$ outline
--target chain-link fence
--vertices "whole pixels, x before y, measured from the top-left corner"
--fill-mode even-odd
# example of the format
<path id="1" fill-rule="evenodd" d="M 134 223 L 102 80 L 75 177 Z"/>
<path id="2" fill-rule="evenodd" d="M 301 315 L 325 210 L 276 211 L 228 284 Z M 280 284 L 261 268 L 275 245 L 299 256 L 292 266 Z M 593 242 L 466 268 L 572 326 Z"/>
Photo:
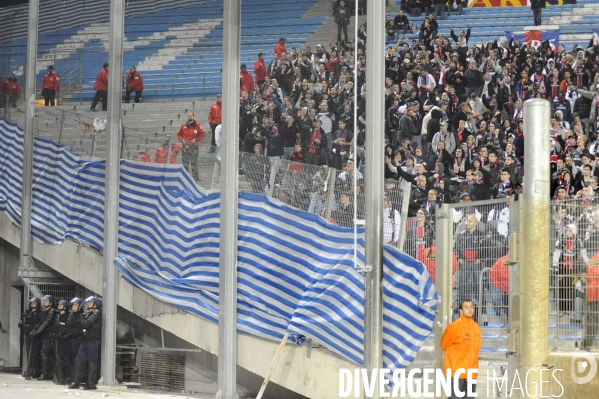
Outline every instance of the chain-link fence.
<path id="1" fill-rule="evenodd" d="M 492 375 L 493 371 L 502 375 L 507 366 L 509 315 L 508 292 L 508 239 L 510 216 L 510 203 L 507 199 L 471 202 L 469 196 L 462 196 L 460 203 L 448 204 L 446 209 L 438 207 L 438 194 L 434 191 L 426 201 L 419 203 L 414 217 L 408 220 L 404 251 L 422 262 L 435 283 L 442 302 L 438 319 L 450 322 L 459 317 L 458 307 L 461 300 L 470 299 L 475 303 L 475 317 L 482 329 L 483 339 L 479 364 L 479 380 L 484 380 L 487 370 Z M 440 336 L 444 330 L 440 324 L 427 339 L 411 367 L 440 367 L 439 358 L 442 354 L 439 348 Z"/>
<path id="2" fill-rule="evenodd" d="M 592 349 L 598 347 L 599 322 L 599 206 L 591 196 L 552 203 L 551 238 L 552 262 L 550 266 L 550 321 L 549 328 L 550 348 L 555 351 L 568 351 L 580 348 Z"/>

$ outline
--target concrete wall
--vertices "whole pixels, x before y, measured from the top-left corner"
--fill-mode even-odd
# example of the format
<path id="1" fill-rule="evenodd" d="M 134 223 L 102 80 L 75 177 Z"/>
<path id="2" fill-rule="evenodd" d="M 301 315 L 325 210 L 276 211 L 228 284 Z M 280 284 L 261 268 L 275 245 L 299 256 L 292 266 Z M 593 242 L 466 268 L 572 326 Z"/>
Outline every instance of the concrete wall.
<path id="1" fill-rule="evenodd" d="M 312 351 L 310 359 L 306 355 L 307 348 L 288 344 L 270 381 L 306 397 L 328 399 L 338 397 L 338 368 L 356 368 L 353 364 L 326 351 L 316 349 Z M 33 240 L 32 254 L 38 264 L 42 262 L 77 283 L 96 293 L 101 293 L 103 280 L 102 265 L 102 256 L 91 250 L 80 248 L 73 242 L 67 241 L 61 245 L 45 245 Z M 189 314 L 175 314 L 150 318 L 152 323 L 179 338 L 202 349 L 213 356 L 218 353 L 218 325 Z M 239 382 L 250 389 L 267 373 L 278 347 L 278 343 L 239 334 L 238 339 L 238 358 Z M 20 229 L 13 225 L 5 213 L 0 213 L 0 237 L 16 247 L 20 247 Z M 123 280 L 119 280 L 118 291 L 118 305 L 129 311 L 133 312 L 133 287 Z M 192 362 L 204 363 L 205 359 L 199 357 Z M 272 393 L 266 392 L 273 397 L 287 397 Z M 241 381 L 242 377 L 248 381 Z M 214 366 L 214 357 L 211 361 Z"/>
<path id="2" fill-rule="evenodd" d="M 20 367 L 20 329 L 18 328 L 22 307 L 22 292 L 23 282 L 18 276 L 19 255 L 18 250 L 14 246 L 0 243 L 0 320 L 6 333 L 0 333 L 0 365 L 3 361 L 5 367 Z"/>

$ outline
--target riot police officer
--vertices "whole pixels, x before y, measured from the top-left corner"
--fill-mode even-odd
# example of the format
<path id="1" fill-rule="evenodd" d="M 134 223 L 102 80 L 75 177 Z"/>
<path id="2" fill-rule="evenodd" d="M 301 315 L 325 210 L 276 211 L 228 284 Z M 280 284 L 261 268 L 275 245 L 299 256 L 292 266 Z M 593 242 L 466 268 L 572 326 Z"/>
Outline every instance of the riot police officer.
<path id="1" fill-rule="evenodd" d="M 87 311 L 82 317 L 81 322 L 82 335 L 80 336 L 81 342 L 76 361 L 75 374 L 72 382 L 69 386 L 70 390 L 79 388 L 82 371 L 86 363 L 88 367 L 87 382 L 83 390 L 92 390 L 96 389 L 96 375 L 100 358 L 100 347 L 102 327 L 102 311 L 101 309 L 102 303 L 101 299 L 92 296 L 85 300 Z"/>
<path id="2" fill-rule="evenodd" d="M 56 311 L 54 307 L 55 299 L 52 295 L 47 295 L 42 298 L 43 318 L 41 321 L 31 334 L 33 336 L 39 336 L 37 351 L 41 350 L 42 370 L 42 374 L 37 380 L 52 380 L 54 347 L 53 338 L 52 340 L 54 323 L 56 315 Z"/>
<path id="3" fill-rule="evenodd" d="M 66 324 L 69 316 L 68 309 L 68 302 L 65 300 L 60 300 L 58 303 L 54 326 L 54 333 L 55 357 L 56 361 L 55 363 L 54 384 L 59 385 L 66 385 L 67 364 L 68 350 L 68 339 L 63 336 L 66 331 Z"/>
<path id="4" fill-rule="evenodd" d="M 27 370 L 22 375 L 27 379 L 35 378 L 39 377 L 39 352 L 34 355 L 32 355 L 30 351 L 33 341 L 38 338 L 31 337 L 31 333 L 41 320 L 42 312 L 40 309 L 41 305 L 41 300 L 36 297 L 30 298 L 28 309 L 22 314 L 20 323 L 18 325 L 25 337 L 25 352 L 27 356 Z"/>
<path id="5" fill-rule="evenodd" d="M 70 313 L 67 320 L 65 330 L 60 337 L 66 340 L 68 345 L 67 374 L 67 382 L 71 383 L 74 379 L 75 365 L 76 359 L 80 345 L 79 336 L 83 333 L 80 324 L 83 311 L 83 305 L 82 307 L 83 299 L 76 297 L 70 301 Z"/>

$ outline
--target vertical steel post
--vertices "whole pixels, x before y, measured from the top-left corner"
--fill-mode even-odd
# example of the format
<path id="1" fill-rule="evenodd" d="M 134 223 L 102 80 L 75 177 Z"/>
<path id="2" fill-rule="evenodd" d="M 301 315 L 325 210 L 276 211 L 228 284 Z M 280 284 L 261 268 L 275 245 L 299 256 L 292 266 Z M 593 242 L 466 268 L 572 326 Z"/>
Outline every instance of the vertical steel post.
<path id="1" fill-rule="evenodd" d="M 25 120 L 22 187 L 21 220 L 21 238 L 19 266 L 22 270 L 30 268 L 31 224 L 32 194 L 33 157 L 34 141 L 35 93 L 36 87 L 36 63 L 38 40 L 39 0 L 30 0 L 29 5 L 28 40 L 25 72 L 26 76 L 25 96 L 26 100 L 26 113 Z"/>
<path id="2" fill-rule="evenodd" d="M 384 148 L 384 109 L 383 105 L 384 93 L 384 63 L 379 62 L 384 58 L 385 33 L 382 22 L 385 17 L 385 3 L 381 1 L 369 1 L 367 5 L 367 24 L 369 32 L 369 49 L 367 53 L 367 72 L 366 80 L 368 85 L 366 93 L 366 132 L 365 155 L 366 159 L 365 182 L 366 186 L 365 205 L 365 264 L 366 268 L 365 281 L 364 322 L 364 363 L 366 369 L 383 368 L 382 353 L 382 248 L 383 243 L 382 226 L 383 196 L 384 190 L 384 165 L 381 159 Z M 380 394 L 378 378 L 374 386 L 374 394 L 373 398 L 378 399 Z"/>
<path id="3" fill-rule="evenodd" d="M 81 58 L 82 54 L 82 50 L 78 50 L 79 58 L 79 69 L 80 93 L 80 105 L 82 105 L 83 99 L 83 79 L 82 62 Z"/>
<path id="4" fill-rule="evenodd" d="M 443 204 L 436 214 L 435 229 L 436 254 L 435 259 L 435 273 L 437 277 L 435 287 L 439 298 L 438 311 L 436 315 L 434 330 L 435 337 L 434 356 L 434 367 L 441 369 L 443 366 L 444 355 L 440 345 L 441 337 L 446 328 L 452 321 L 452 262 L 453 258 L 452 254 L 453 250 L 453 209 L 447 204 Z"/>
<path id="5" fill-rule="evenodd" d="M 526 170 L 523 187 L 521 216 L 522 220 L 519 256 L 520 274 L 520 282 L 526 282 L 526 289 L 521 290 L 521 314 L 527 315 L 520 320 L 520 333 L 521 337 L 519 375 L 527 377 L 523 383 L 531 398 L 540 398 L 541 375 L 539 371 L 547 361 L 548 347 L 549 300 L 550 228 L 550 173 L 549 126 L 551 107 L 548 101 L 540 99 L 532 99 L 524 103 L 524 132 L 527 144 L 525 148 Z"/>
<path id="6" fill-rule="evenodd" d="M 522 220 L 520 216 L 522 202 L 519 196 L 516 198 L 512 197 L 510 202 L 509 241 L 509 248 L 508 252 L 510 265 L 508 283 L 509 288 L 508 299 L 509 308 L 508 345 L 508 386 L 512 386 L 513 379 L 520 362 L 520 353 L 519 349 L 520 341 L 520 325 L 521 321 L 520 304 L 521 287 L 520 282 L 520 268 L 518 261 L 520 233 Z"/>
<path id="7" fill-rule="evenodd" d="M 117 295 L 117 270 L 113 260 L 118 256 L 118 235 L 120 164 L 119 142 L 122 90 L 124 19 L 124 0 L 112 0 L 110 4 L 109 64 L 108 101 L 105 185 L 104 231 L 104 241 L 103 264 L 104 268 L 103 283 L 103 327 L 102 358 L 101 364 L 104 385 L 115 385 L 116 339 Z"/>
<path id="8" fill-rule="evenodd" d="M 221 194 L 220 201 L 219 313 L 218 377 L 219 397 L 223 399 L 233 399 L 237 398 L 236 383 L 237 351 L 237 250 L 238 236 L 237 232 L 238 208 L 238 178 L 239 154 L 238 150 L 239 122 L 238 116 L 240 80 L 239 81 L 240 50 L 241 0 L 224 0 L 223 31 L 223 108 L 222 129 L 224 133 L 221 137 L 222 159 L 222 177 L 220 183 Z"/>

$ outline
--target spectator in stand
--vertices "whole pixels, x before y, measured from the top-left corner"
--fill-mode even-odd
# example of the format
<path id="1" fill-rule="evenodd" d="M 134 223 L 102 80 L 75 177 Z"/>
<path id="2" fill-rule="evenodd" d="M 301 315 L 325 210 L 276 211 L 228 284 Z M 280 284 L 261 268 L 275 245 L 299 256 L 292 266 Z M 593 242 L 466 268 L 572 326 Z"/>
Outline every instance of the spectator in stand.
<path id="1" fill-rule="evenodd" d="M 130 98 L 131 92 L 135 92 L 135 103 L 140 103 L 143 89 L 143 81 L 135 65 L 132 65 L 126 79 L 126 90 L 125 103 L 130 103 Z"/>
<path id="2" fill-rule="evenodd" d="M 14 108 L 17 106 L 17 101 L 19 100 L 21 92 L 20 86 L 18 82 L 14 73 L 11 74 L 6 83 L 8 98 L 8 102 L 11 107 Z"/>
<path id="3" fill-rule="evenodd" d="M 445 20 L 445 15 L 444 13 L 447 0 L 434 0 L 435 5 L 434 16 L 434 17 L 438 19 Z"/>
<path id="4" fill-rule="evenodd" d="M 101 99 L 102 103 L 102 111 L 107 111 L 107 100 L 108 78 L 108 69 L 109 65 L 108 63 L 104 63 L 102 68 L 97 75 L 95 84 L 94 85 L 94 89 L 97 91 L 93 99 L 90 111 L 96 111 L 96 106 Z"/>
<path id="5" fill-rule="evenodd" d="M 429 221 L 427 211 L 423 209 L 419 209 L 416 213 L 416 222 L 407 229 L 405 242 L 404 245 L 404 252 L 416 259 L 422 261 L 424 258 L 425 249 L 430 247 L 434 239 L 434 229 Z"/>
<path id="6" fill-rule="evenodd" d="M 285 47 L 286 39 L 284 38 L 280 38 L 277 44 L 274 49 L 274 52 L 277 56 L 277 58 L 280 58 L 282 54 L 286 54 L 288 53 Z"/>
<path id="7" fill-rule="evenodd" d="M 183 152 L 182 157 L 183 157 L 182 162 L 187 172 L 191 174 L 196 183 L 200 181 L 198 166 L 198 155 L 199 151 L 198 147 L 200 142 L 204 137 L 205 133 L 201 126 L 194 118 L 194 112 L 189 112 L 187 121 L 181 125 L 177 135 L 178 139 L 181 143 Z"/>
<path id="8" fill-rule="evenodd" d="M 323 152 L 328 148 L 327 143 L 327 137 L 322 127 L 322 123 L 320 119 L 316 119 L 309 135 L 305 135 L 304 146 L 306 150 L 306 163 L 313 165 L 321 165 Z"/>
<path id="9" fill-rule="evenodd" d="M 398 14 L 394 19 L 394 22 L 397 27 L 398 31 L 400 31 L 405 35 L 407 34 L 410 29 L 409 21 L 408 17 L 404 14 L 403 10 L 400 10 Z"/>
<path id="10" fill-rule="evenodd" d="M 531 8 L 533 11 L 534 21 L 534 25 L 539 27 L 542 23 L 542 9 L 545 8 L 545 0 L 531 0 Z"/>
<path id="11" fill-rule="evenodd" d="M 508 300 L 509 288 L 509 255 L 504 255 L 495 262 L 491 268 L 489 278 L 492 284 L 492 290 L 491 294 L 493 298 L 493 303 L 495 306 L 495 311 L 496 315 L 505 314 L 506 316 L 509 306 Z"/>
<path id="12" fill-rule="evenodd" d="M 425 266 L 434 284 L 436 281 L 436 241 L 433 240 L 432 246 L 424 250 L 423 254 L 423 258 L 421 261 Z M 456 272 L 458 268 L 458 262 L 457 257 L 454 251 L 452 249 L 452 289 L 455 285 L 453 276 Z"/>
<path id="13" fill-rule="evenodd" d="M 211 145 L 210 152 L 215 152 L 216 142 L 216 133 L 215 131 L 217 126 L 221 124 L 222 116 L 222 94 L 219 93 L 216 98 L 216 102 L 212 105 L 209 111 L 208 120 L 212 132 Z"/>
<path id="14" fill-rule="evenodd" d="M 344 0 L 341 0 L 335 12 L 334 16 L 335 22 L 337 25 L 337 42 L 342 42 L 342 37 L 341 35 L 343 30 L 343 38 L 345 42 L 349 42 L 348 34 L 347 32 L 347 28 L 349 24 L 350 18 L 350 14 L 349 10 L 345 5 Z"/>
<path id="15" fill-rule="evenodd" d="M 332 215 L 333 220 L 341 227 L 353 227 L 354 213 L 354 208 L 351 202 L 353 195 L 349 192 L 345 191 L 340 194 L 339 198 L 339 202 L 335 210 L 333 210 Z"/>
<path id="16" fill-rule="evenodd" d="M 397 245 L 399 238 L 401 226 L 401 219 L 400 212 L 394 207 L 389 198 L 389 194 L 385 191 L 383 198 L 383 242 L 393 245 Z"/>
<path id="17" fill-rule="evenodd" d="M 264 53 L 260 52 L 258 55 L 258 59 L 256 60 L 254 65 L 255 83 L 259 85 L 260 85 L 261 88 L 264 84 L 266 75 L 266 68 L 264 62 L 265 57 Z"/>
<path id="18" fill-rule="evenodd" d="M 470 214 L 467 219 L 466 227 L 457 237 L 455 245 L 459 264 L 459 291 L 458 295 L 460 300 L 478 298 L 479 289 L 479 276 L 484 266 L 480 254 L 482 240 L 485 238 L 485 232 L 479 228 L 479 222 L 475 214 Z"/>
<path id="19" fill-rule="evenodd" d="M 53 66 L 51 65 L 47 67 L 48 73 L 44 77 L 42 85 L 42 95 L 44 96 L 45 106 L 56 106 L 55 99 L 58 93 L 60 85 L 60 79 L 58 75 L 54 70 Z"/>

